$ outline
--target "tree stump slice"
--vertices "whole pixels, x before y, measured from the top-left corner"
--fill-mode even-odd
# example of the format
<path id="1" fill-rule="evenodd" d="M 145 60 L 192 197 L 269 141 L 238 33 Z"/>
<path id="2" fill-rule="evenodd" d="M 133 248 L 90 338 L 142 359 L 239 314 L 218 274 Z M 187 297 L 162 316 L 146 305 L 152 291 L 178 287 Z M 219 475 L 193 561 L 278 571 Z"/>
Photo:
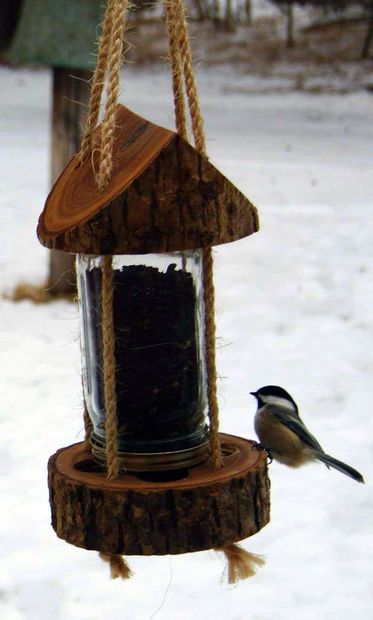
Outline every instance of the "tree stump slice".
<path id="1" fill-rule="evenodd" d="M 265 452 L 255 449 L 255 442 L 231 435 L 220 434 L 223 457 L 223 467 L 218 470 L 206 463 L 191 469 L 181 479 L 170 482 L 148 482 L 135 475 L 123 474 L 119 479 L 108 481 L 104 474 L 92 460 L 91 454 L 84 442 L 60 450 L 50 458 L 48 466 L 52 525 L 59 537 L 76 546 L 105 553 L 133 555 L 155 555 L 176 554 L 200 551 L 223 546 L 246 538 L 256 533 L 269 522 L 270 511 L 269 484 Z"/>

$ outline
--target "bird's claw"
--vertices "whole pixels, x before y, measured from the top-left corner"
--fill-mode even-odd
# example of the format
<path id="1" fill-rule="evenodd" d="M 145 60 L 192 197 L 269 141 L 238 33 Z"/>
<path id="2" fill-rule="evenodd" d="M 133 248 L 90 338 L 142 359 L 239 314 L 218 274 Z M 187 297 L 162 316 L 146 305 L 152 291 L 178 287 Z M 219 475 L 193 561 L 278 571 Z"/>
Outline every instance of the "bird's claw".
<path id="1" fill-rule="evenodd" d="M 273 458 L 270 452 L 264 445 L 260 443 L 256 443 L 254 446 L 255 449 L 262 451 L 264 451 L 266 454 L 269 464 L 271 464 L 273 460 Z"/>

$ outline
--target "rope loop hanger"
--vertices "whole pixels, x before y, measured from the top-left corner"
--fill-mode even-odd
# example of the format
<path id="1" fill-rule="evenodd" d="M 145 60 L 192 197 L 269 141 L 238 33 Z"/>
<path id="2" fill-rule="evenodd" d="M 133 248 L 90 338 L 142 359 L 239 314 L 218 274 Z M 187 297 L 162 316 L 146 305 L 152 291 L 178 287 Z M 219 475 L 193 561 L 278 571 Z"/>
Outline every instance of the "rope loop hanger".
<path id="1" fill-rule="evenodd" d="M 102 99 L 105 89 L 107 97 L 103 119 L 100 125 L 99 143 L 100 161 L 96 179 L 99 191 L 103 190 L 110 181 L 112 169 L 112 156 L 115 122 L 115 109 L 118 101 L 125 26 L 129 3 L 128 0 L 108 0 L 104 18 L 96 67 L 92 80 L 91 93 L 86 124 L 81 143 L 80 158 L 82 162 L 89 156 L 96 146 L 93 140 L 96 138 L 95 131 L 98 125 Z"/>
<path id="2" fill-rule="evenodd" d="M 169 44 L 173 84 L 175 122 L 177 130 L 184 139 L 188 139 L 185 98 L 184 89 L 186 93 L 195 147 L 198 152 L 206 154 L 206 142 L 203 118 L 201 112 L 195 75 L 192 62 L 192 54 L 183 0 L 164 0 Z M 211 459 L 214 466 L 218 468 L 222 466 L 222 460 L 219 436 L 219 416 L 217 396 L 217 378 L 215 352 L 215 338 L 216 332 L 214 311 L 215 297 L 213 278 L 213 265 L 212 248 L 203 248 L 203 284 L 205 311 L 205 351 L 207 371 L 208 393 L 208 405 L 210 424 L 210 435 Z"/>
<path id="3" fill-rule="evenodd" d="M 192 54 L 183 0 L 164 0 L 168 35 L 172 74 L 176 129 L 184 139 L 188 139 L 185 98 L 184 89 L 186 93 L 195 147 L 202 154 L 206 154 L 206 142 L 203 119 L 200 108 L 197 86 L 192 61 Z M 222 466 L 222 458 L 219 437 L 219 416 L 217 396 L 217 378 L 215 352 L 215 338 L 216 332 L 214 311 L 215 297 L 213 278 L 213 263 L 212 248 L 203 248 L 203 284 L 205 311 L 205 351 L 207 371 L 208 393 L 208 407 L 210 423 L 210 435 L 211 459 L 214 466 L 218 468 Z"/>
<path id="4" fill-rule="evenodd" d="M 88 115 L 80 152 L 80 160 L 85 161 L 93 151 L 99 150 L 99 168 L 95 175 L 100 193 L 107 186 L 111 179 L 115 120 L 115 111 L 119 94 L 120 72 L 126 19 L 128 11 L 128 0 L 108 0 L 101 36 L 96 69 L 92 81 L 91 94 Z M 184 139 L 188 140 L 188 134 L 186 110 L 188 108 L 195 147 L 200 153 L 205 154 L 206 144 L 203 119 L 200 108 L 184 6 L 182 0 L 164 0 L 172 76 L 176 130 Z M 103 256 L 102 261 L 102 315 L 104 395 L 106 415 L 106 455 L 108 479 L 116 479 L 119 474 L 119 461 L 117 443 L 118 433 L 116 415 L 115 360 L 114 332 L 112 307 L 113 287 L 112 256 Z M 216 380 L 213 263 L 212 251 L 210 247 L 203 249 L 203 284 L 205 311 L 205 353 L 207 373 L 209 429 L 211 460 L 216 468 L 223 466 L 219 438 L 219 428 Z M 105 89 L 107 98 L 102 122 L 98 126 L 101 104 Z"/>

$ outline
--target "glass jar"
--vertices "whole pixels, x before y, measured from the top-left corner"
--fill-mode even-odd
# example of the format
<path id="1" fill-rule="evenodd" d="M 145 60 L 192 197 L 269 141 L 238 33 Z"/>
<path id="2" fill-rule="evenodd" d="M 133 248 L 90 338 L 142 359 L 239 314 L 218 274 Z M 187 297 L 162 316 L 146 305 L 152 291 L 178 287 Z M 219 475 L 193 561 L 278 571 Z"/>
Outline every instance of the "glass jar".
<path id="1" fill-rule="evenodd" d="M 123 467 L 128 471 L 159 471 L 185 468 L 202 462 L 208 458 L 206 414 L 207 409 L 206 376 L 204 357 L 204 309 L 202 285 L 202 250 L 184 252 L 113 256 L 113 309 L 115 344 L 118 449 Z M 87 408 L 93 425 L 91 440 L 93 458 L 105 463 L 105 412 L 103 374 L 103 350 L 101 328 L 101 257 L 89 255 L 78 255 L 77 260 L 78 285 L 82 324 L 83 383 Z"/>

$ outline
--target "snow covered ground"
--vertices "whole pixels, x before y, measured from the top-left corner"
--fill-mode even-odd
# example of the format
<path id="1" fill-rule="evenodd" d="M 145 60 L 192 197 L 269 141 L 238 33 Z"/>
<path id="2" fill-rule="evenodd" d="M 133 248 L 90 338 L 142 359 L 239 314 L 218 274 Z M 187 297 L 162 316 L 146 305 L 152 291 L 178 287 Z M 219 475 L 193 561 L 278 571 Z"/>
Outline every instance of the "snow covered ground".
<path id="1" fill-rule="evenodd" d="M 244 542 L 245 547 L 266 557 L 267 563 L 253 579 L 232 587 L 221 581 L 225 563 L 214 551 L 170 558 L 129 558 L 135 577 L 127 582 L 108 579 L 108 570 L 95 553 L 77 549 L 56 538 L 50 526 L 46 473 L 47 457 L 58 448 L 82 439 L 77 307 L 64 301 L 38 307 L 26 302 L 0 302 L 1 407 L 0 420 L 0 619 L 5 620 L 143 620 L 154 618 L 161 620 L 340 620 L 368 616 L 373 604 L 372 459 L 373 416 L 372 349 L 373 256 L 371 147 L 373 135 L 371 95 L 362 92 L 345 96 L 288 94 L 248 95 L 233 92 L 239 79 L 244 92 L 246 79 L 218 69 L 199 75 L 211 159 L 260 207 L 261 232 L 253 237 L 216 249 L 216 270 L 219 386 L 222 430 L 253 438 L 254 402 L 248 392 L 270 382 L 282 385 L 296 397 L 306 422 L 328 452 L 361 470 L 367 481 L 365 486 L 316 464 L 295 472 L 275 463 L 269 468 L 272 482 L 272 522 L 256 536 Z M 50 81 L 47 72 L 13 71 L 1 68 L 0 258 L 1 292 L 9 291 L 19 281 L 42 283 L 47 271 L 47 254 L 35 238 L 35 227 L 48 187 Z M 123 79 L 123 101 L 139 113 L 172 128 L 172 109 L 169 78 L 159 71 L 134 71 L 126 68 Z"/>

